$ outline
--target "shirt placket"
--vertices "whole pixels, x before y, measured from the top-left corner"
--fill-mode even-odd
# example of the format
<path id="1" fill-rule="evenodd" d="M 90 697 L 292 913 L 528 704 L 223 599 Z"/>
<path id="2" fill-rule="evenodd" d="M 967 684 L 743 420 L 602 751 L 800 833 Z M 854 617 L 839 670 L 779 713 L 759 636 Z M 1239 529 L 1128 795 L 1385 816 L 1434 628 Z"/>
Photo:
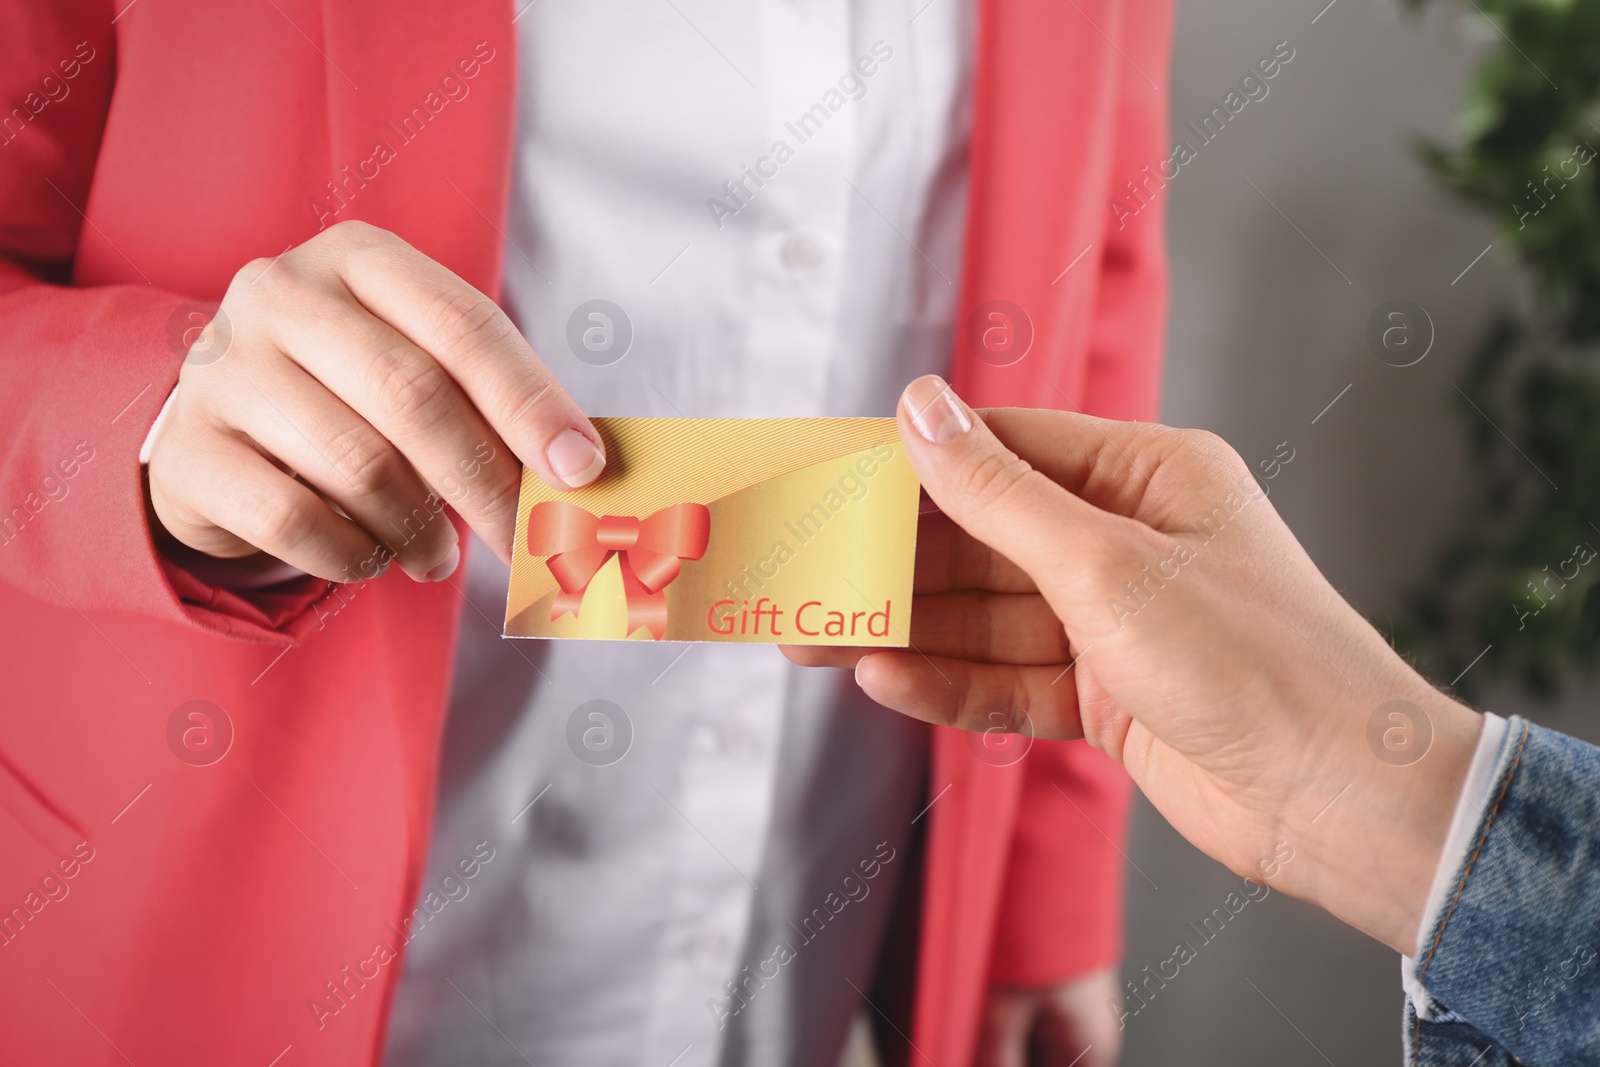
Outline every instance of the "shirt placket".
<path id="1" fill-rule="evenodd" d="M 838 325 L 855 137 L 854 100 L 832 109 L 828 95 L 850 63 L 851 14 L 847 0 L 763 0 L 759 8 L 761 46 L 758 85 L 765 101 L 766 147 L 723 189 L 727 204 L 752 219 L 744 372 L 737 376 L 742 415 L 811 415 L 828 413 L 827 385 Z M 675 848 L 679 861 L 657 966 L 645 1047 L 647 1063 L 711 1067 L 719 1060 L 725 1015 L 740 1008 L 725 983 L 736 982 L 771 815 L 777 752 L 785 699 L 785 662 L 744 649 L 701 647 L 687 653 L 679 683 L 693 679 L 698 706 L 678 781 L 668 793 L 678 811 Z"/>

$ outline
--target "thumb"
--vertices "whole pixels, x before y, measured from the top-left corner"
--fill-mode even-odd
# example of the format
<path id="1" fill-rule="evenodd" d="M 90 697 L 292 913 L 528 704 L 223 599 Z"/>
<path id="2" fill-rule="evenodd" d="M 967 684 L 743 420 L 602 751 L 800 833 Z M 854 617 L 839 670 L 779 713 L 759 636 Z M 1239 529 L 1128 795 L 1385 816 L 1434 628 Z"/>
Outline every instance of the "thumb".
<path id="1" fill-rule="evenodd" d="M 902 395 L 897 414 L 902 442 L 912 465 L 932 500 L 959 526 L 1018 565 L 1038 582 L 1044 575 L 1059 571 L 1070 561 L 1084 562 L 1089 553 L 1106 540 L 1108 515 L 1062 488 L 1007 448 L 940 376 L 928 375 L 911 382 Z"/>

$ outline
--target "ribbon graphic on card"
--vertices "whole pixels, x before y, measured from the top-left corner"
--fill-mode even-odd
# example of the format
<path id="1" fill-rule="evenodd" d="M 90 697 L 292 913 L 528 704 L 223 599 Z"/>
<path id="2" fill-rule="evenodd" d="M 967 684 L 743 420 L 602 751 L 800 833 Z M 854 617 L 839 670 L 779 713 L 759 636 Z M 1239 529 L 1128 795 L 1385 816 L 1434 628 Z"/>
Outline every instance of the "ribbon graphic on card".
<path id="1" fill-rule="evenodd" d="M 902 452 L 894 419 L 704 419 L 598 418 L 593 420 L 607 448 L 607 467 L 599 481 L 579 491 L 556 491 L 524 471 L 504 636 L 521 637 L 902 646 L 907 645 L 919 485 Z"/>
<path id="2" fill-rule="evenodd" d="M 598 517 L 576 505 L 558 501 L 544 501 L 534 506 L 527 522 L 529 552 L 549 557 L 545 563 L 563 591 L 552 601 L 551 622 L 566 614 L 579 615 L 583 595 L 597 572 L 611 557 L 619 555 L 629 633 L 644 625 L 658 641 L 665 632 L 668 616 L 667 600 L 662 590 L 680 574 L 682 559 L 697 560 L 704 554 L 710 534 L 710 512 L 704 505 L 684 503 L 666 507 L 645 518 L 613 515 Z"/>

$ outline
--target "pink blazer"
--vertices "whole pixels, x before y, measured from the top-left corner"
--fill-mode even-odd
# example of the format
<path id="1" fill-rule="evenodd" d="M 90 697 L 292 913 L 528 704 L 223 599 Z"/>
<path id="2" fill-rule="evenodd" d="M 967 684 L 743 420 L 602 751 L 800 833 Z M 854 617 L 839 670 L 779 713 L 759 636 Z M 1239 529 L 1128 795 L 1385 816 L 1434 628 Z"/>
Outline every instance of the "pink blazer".
<path id="1" fill-rule="evenodd" d="M 185 299 L 218 299 L 240 265 L 311 237 L 325 183 L 372 157 L 375 141 L 463 59 L 476 59 L 470 95 L 391 158 L 340 213 L 392 229 L 487 292 L 498 291 L 516 76 L 512 0 L 279 0 L 219 5 L 183 0 L 82 0 L 69 4 L 0 0 L 0 243 L 0 808 L 0 1059 L 26 1064 L 375 1064 L 400 960 L 348 982 L 343 968 L 373 958 L 414 903 L 429 837 L 437 754 L 459 598 L 451 585 L 418 586 L 395 574 L 340 596 L 312 579 L 277 595 L 246 597 L 208 586 L 162 561 L 147 531 L 136 451 L 180 367 L 168 324 Z M 1166 286 L 1159 201 L 1120 227 L 1109 200 L 1164 156 L 1170 0 L 981 0 L 962 322 L 954 384 L 975 404 L 1073 407 L 1123 419 L 1156 414 Z M 933 747 L 931 815 L 913 1039 L 921 1063 L 957 1067 L 970 1061 L 986 985 L 1052 983 L 1114 962 L 1120 953 L 1122 841 L 1129 787 L 1119 768 L 1078 743 L 1039 743 L 1021 763 L 1000 769 L 974 759 L 963 736 L 941 731 Z M 166 739 L 176 709 L 194 699 L 225 708 L 234 732 L 226 759 L 202 768 L 175 759 Z M 1033 334 L 1027 356 L 1005 367 L 983 360 L 973 346 L 994 300 L 1022 310 Z M 347 1007 L 320 1029 L 310 1001 L 337 982 Z"/>

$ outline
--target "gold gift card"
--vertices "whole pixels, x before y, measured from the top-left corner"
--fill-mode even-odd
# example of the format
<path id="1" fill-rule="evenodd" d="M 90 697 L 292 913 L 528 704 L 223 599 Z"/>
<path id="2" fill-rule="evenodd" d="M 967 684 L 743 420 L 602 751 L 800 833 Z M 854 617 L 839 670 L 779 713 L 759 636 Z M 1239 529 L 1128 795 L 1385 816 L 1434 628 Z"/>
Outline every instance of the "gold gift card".
<path id="1" fill-rule="evenodd" d="M 661 640 L 905 647 L 908 643 L 919 487 L 891 418 L 751 419 L 594 418 L 606 446 L 607 466 L 599 481 L 578 491 L 552 491 L 533 472 L 524 470 L 504 632 L 507 637 Z"/>

